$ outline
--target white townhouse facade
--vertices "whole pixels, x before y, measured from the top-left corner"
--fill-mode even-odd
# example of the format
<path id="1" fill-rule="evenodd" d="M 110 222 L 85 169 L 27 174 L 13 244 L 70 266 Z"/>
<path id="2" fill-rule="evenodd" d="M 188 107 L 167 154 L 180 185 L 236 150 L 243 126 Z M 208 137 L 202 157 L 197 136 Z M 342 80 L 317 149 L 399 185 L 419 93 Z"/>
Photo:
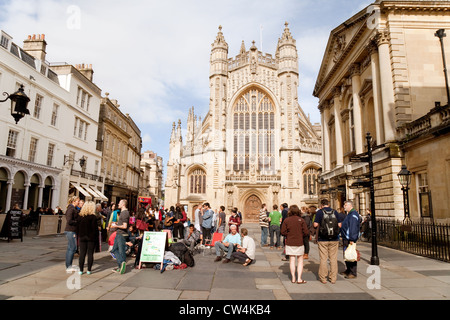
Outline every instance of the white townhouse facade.
<path id="1" fill-rule="evenodd" d="M 82 67 L 78 69 L 67 64 L 54 66 L 46 61 L 46 43 L 44 35 L 31 35 L 25 40 L 22 48 L 12 42 L 12 37 L 1 30 L 0 55 L 0 91 L 12 94 L 23 84 L 26 94 L 30 99 L 28 106 L 30 113 L 16 124 L 10 113 L 11 105 L 8 101 L 0 104 L 0 169 L 0 206 L 5 213 L 16 203 L 23 209 L 43 207 L 54 208 L 60 205 L 64 210 L 70 193 L 93 199 L 104 199 L 102 178 L 96 176 L 95 172 L 100 170 L 101 160 L 101 152 L 96 150 L 96 141 L 101 90 L 90 81 Z M 86 160 L 80 162 L 81 157 Z"/>

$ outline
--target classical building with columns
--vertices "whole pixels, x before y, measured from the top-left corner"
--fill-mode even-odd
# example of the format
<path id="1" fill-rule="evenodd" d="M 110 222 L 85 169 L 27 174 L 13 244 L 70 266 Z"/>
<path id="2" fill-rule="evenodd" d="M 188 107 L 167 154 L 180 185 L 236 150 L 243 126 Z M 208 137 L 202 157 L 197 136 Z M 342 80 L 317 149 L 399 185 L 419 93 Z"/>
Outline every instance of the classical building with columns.
<path id="1" fill-rule="evenodd" d="M 352 199 L 362 214 L 370 205 L 369 190 L 357 187 L 356 178 L 368 173 L 368 163 L 350 161 L 352 157 L 363 155 L 367 150 L 366 134 L 370 133 L 373 152 L 375 184 L 375 204 L 377 217 L 387 217 L 404 218 L 404 202 L 400 183 L 397 175 L 403 164 L 413 173 L 409 193 L 411 219 L 428 218 L 439 220 L 449 219 L 450 193 L 449 108 L 446 93 L 442 54 L 439 40 L 435 35 L 437 29 L 450 29 L 450 1 L 386 1 L 378 0 L 332 30 L 328 42 L 316 83 L 314 94 L 319 100 L 323 132 L 323 151 L 322 194 L 331 198 L 335 207 L 342 207 L 344 199 Z M 446 41 L 445 48 L 449 48 L 450 41 Z"/>
<path id="2" fill-rule="evenodd" d="M 228 212 L 235 206 L 242 212 L 244 221 L 256 221 L 262 203 L 266 203 L 270 210 L 275 203 L 301 204 L 317 203 L 317 178 L 321 168 L 321 153 L 320 126 L 311 124 L 298 103 L 298 87 L 300 83 L 296 42 L 286 23 L 274 56 L 259 51 L 254 42 L 248 50 L 243 41 L 236 57 L 228 57 L 228 46 L 221 27 L 212 46 L 210 60 L 210 95 L 209 110 L 203 119 L 196 115 L 193 107 L 188 111 L 186 134 L 184 140 L 181 131 L 181 121 L 173 124 L 165 188 L 165 207 L 179 203 L 188 207 L 190 217 L 194 205 L 209 202 L 214 210 L 224 205 Z"/>

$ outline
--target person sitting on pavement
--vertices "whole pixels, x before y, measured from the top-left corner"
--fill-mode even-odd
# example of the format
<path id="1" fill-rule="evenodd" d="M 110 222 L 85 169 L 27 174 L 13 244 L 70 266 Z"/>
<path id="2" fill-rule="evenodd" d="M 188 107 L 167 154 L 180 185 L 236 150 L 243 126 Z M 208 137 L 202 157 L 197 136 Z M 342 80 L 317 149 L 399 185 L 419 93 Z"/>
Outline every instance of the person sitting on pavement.
<path id="1" fill-rule="evenodd" d="M 247 266 L 252 263 L 252 262 L 255 258 L 256 245 L 255 244 L 254 239 L 249 236 L 248 235 L 248 231 L 245 227 L 241 229 L 242 239 L 242 246 L 237 244 L 237 248 L 235 252 L 233 252 L 231 258 L 235 258 L 239 260 L 239 262 L 243 263 L 243 266 Z"/>
<path id="2" fill-rule="evenodd" d="M 189 249 L 192 253 L 196 244 L 200 239 L 200 233 L 195 227 L 192 223 L 189 227 L 189 231 L 185 233 L 184 239 L 180 241 L 182 243 L 189 247 Z"/>
<path id="3" fill-rule="evenodd" d="M 227 235 L 223 241 L 218 241 L 215 243 L 216 257 L 215 262 L 221 261 L 222 259 L 222 252 L 226 252 L 226 258 L 223 262 L 223 263 L 227 263 L 231 261 L 231 256 L 233 252 L 236 248 L 236 245 L 241 245 L 241 238 L 239 234 L 237 232 L 237 228 L 234 224 L 230 226 L 231 233 Z"/>

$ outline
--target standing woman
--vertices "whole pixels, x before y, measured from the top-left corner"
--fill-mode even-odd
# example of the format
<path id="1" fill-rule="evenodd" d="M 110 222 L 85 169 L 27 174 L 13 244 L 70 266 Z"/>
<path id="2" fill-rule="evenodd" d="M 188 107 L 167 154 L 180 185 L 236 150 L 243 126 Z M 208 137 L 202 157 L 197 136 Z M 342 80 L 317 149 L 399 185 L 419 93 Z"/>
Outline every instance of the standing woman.
<path id="1" fill-rule="evenodd" d="M 241 224 L 241 220 L 238 215 L 236 207 L 231 210 L 231 215 L 229 219 L 228 226 L 229 224 L 229 233 L 231 233 L 231 226 L 234 225 L 235 225 L 237 229 L 236 231 L 239 232 L 239 227 Z"/>
<path id="2" fill-rule="evenodd" d="M 96 206 L 94 202 L 88 201 L 82 207 L 79 215 L 78 228 L 78 233 L 80 249 L 79 262 L 79 267 L 80 269 L 79 274 L 83 274 L 85 258 L 87 254 L 88 257 L 88 263 L 87 274 L 91 274 L 94 257 L 94 253 L 96 245 L 98 241 L 99 237 L 98 237 L 100 228 L 98 224 L 96 213 Z"/>
<path id="3" fill-rule="evenodd" d="M 309 234 L 305 221 L 301 217 L 301 212 L 297 205 L 291 205 L 288 212 L 288 216 L 282 224 L 281 234 L 286 237 L 286 253 L 289 257 L 290 262 L 291 280 L 292 283 L 304 284 L 306 281 L 302 279 L 303 265 L 304 244 L 303 242 L 304 236 Z M 298 275 L 297 282 L 295 276 L 296 270 L 296 259 L 297 261 L 297 271 Z"/>
<path id="4" fill-rule="evenodd" d="M 72 265 L 74 255 L 77 250 L 77 228 L 78 212 L 76 208 L 79 204 L 79 197 L 73 196 L 69 199 L 68 203 L 65 216 L 66 216 L 66 221 L 65 234 L 68 241 L 68 247 L 67 245 L 65 264 L 66 268 L 66 272 L 70 273 L 74 271 Z"/>

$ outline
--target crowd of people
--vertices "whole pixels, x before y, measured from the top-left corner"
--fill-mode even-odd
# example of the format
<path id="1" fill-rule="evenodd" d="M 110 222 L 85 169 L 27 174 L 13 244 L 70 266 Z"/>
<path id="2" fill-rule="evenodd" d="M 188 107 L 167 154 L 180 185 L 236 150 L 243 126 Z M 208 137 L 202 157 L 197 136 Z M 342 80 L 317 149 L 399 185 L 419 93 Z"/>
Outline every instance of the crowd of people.
<path id="1" fill-rule="evenodd" d="M 307 282 L 302 277 L 304 260 L 309 258 L 310 241 L 314 240 L 318 247 L 320 261 L 318 275 L 319 281 L 325 284 L 329 281 L 333 284 L 337 281 L 338 265 L 338 250 L 340 241 L 342 241 L 344 251 L 359 239 L 361 227 L 361 216 L 353 207 L 352 201 L 345 201 L 343 210 L 338 211 L 331 208 L 327 199 L 322 199 L 318 211 L 315 206 L 299 208 L 296 204 L 289 207 L 285 202 L 280 207 L 280 212 L 277 205 L 273 205 L 273 209 L 270 213 L 264 203 L 261 208 L 259 218 L 261 230 L 261 246 L 268 246 L 272 249 L 280 249 L 284 245 L 284 261 L 289 261 L 290 270 L 292 283 L 303 284 Z M 351 261 L 345 260 L 346 269 L 342 273 L 347 280 L 357 277 L 357 260 Z M 280 241 L 280 234 L 284 237 L 283 242 Z M 365 221 L 371 221 L 369 215 Z M 270 245 L 266 240 L 270 236 Z"/>
<path id="2" fill-rule="evenodd" d="M 91 201 L 85 202 L 74 196 L 69 201 L 65 214 L 67 220 L 65 233 L 68 241 L 66 257 L 66 268 L 70 273 L 74 254 L 79 252 L 79 272 L 83 275 L 85 259 L 87 255 L 87 273 L 91 274 L 92 270 L 94 252 L 99 250 L 102 241 L 108 241 L 110 254 L 117 261 L 117 267 L 112 271 L 125 274 L 127 254 L 136 257 L 135 267 L 139 266 L 139 257 L 144 231 L 167 231 L 171 243 L 182 243 L 192 255 L 197 245 L 213 245 L 216 253 L 215 262 L 221 261 L 225 263 L 236 260 L 244 266 L 250 265 L 255 259 L 256 244 L 247 228 L 242 228 L 242 215 L 238 208 L 233 208 L 227 217 L 224 205 L 214 211 L 208 202 L 194 206 L 194 222 L 190 221 L 183 206 L 178 204 L 167 209 L 148 206 L 141 204 L 135 213 L 127 210 L 127 200 L 121 200 L 117 205 L 95 204 Z M 275 203 L 270 211 L 263 203 L 259 216 L 259 225 L 261 229 L 261 247 L 267 247 L 271 250 L 281 250 L 282 260 L 289 262 L 292 283 L 303 284 L 307 282 L 302 277 L 304 260 L 308 258 L 311 240 L 318 245 L 320 263 L 318 277 L 321 283 L 335 283 L 337 278 L 337 260 L 339 243 L 342 242 L 344 250 L 359 239 L 361 227 L 361 216 L 354 210 L 352 201 L 345 201 L 344 211 L 339 212 L 329 207 L 328 200 L 323 199 L 318 209 L 314 206 L 300 207 L 283 203 L 279 207 Z M 357 277 L 357 261 L 345 261 L 346 269 L 342 274 L 349 279 Z M 223 236 L 212 244 L 212 237 L 215 232 Z"/>

